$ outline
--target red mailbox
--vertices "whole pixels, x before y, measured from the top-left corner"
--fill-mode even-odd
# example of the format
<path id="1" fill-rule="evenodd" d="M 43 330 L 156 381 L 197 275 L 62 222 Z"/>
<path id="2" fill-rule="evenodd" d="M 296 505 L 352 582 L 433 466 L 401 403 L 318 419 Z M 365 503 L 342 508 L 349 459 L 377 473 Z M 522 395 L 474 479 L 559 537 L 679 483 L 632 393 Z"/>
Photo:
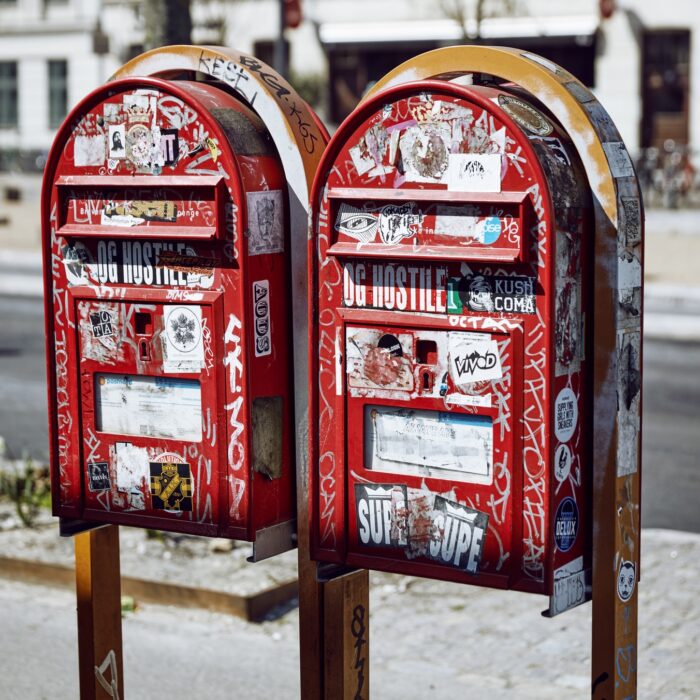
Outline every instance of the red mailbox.
<path id="1" fill-rule="evenodd" d="M 325 152 L 312 190 L 311 315 L 315 353 L 311 360 L 311 488 L 313 557 L 319 561 L 552 595 L 556 582 L 566 582 L 567 596 L 552 598 L 552 615 L 585 599 L 590 570 L 590 465 L 585 440 L 589 420 L 586 345 L 589 292 L 586 282 L 592 238 L 591 196 L 579 159 L 566 134 L 544 107 L 515 87 L 466 87 L 444 81 L 423 81 L 393 87 L 368 99 L 341 125 Z"/>
<path id="2" fill-rule="evenodd" d="M 101 87 L 76 106 L 60 130 L 52 149 L 44 180 L 43 219 L 52 478 L 54 514 L 71 518 L 260 541 L 264 534 L 287 532 L 286 547 L 291 546 L 295 509 L 291 419 L 290 330 L 287 311 L 287 191 L 280 159 L 263 122 L 240 100 L 212 84 L 130 77 Z"/>

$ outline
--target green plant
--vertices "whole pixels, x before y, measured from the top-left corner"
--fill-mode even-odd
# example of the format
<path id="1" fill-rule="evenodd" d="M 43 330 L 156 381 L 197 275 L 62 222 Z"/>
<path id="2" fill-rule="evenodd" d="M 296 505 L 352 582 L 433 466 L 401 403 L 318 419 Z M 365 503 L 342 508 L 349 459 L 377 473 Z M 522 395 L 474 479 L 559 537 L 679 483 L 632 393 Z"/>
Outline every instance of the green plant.
<path id="1" fill-rule="evenodd" d="M 51 506 L 49 473 L 46 466 L 36 464 L 31 458 L 25 458 L 23 462 L 6 464 L 0 471 L 0 495 L 8 496 L 15 506 L 16 513 L 25 527 L 33 527 L 42 508 L 47 510 Z"/>

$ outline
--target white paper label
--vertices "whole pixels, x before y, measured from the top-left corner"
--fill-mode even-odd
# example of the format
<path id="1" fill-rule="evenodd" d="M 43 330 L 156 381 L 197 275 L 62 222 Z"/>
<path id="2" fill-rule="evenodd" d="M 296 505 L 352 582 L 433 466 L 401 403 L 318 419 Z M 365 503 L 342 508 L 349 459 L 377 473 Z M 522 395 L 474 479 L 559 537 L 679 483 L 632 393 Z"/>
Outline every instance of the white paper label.
<path id="1" fill-rule="evenodd" d="M 450 376 L 457 387 L 484 381 L 498 380 L 502 378 L 502 372 L 498 344 L 495 340 L 481 341 L 475 341 L 461 338 L 461 333 L 450 333 L 449 340 L 449 368 Z"/>
<path id="2" fill-rule="evenodd" d="M 97 374 L 95 380 L 95 405 L 97 429 L 105 433 L 174 439 L 190 442 L 200 442 L 202 438 L 201 388 L 199 381 L 135 375 L 121 375 Z"/>
<path id="3" fill-rule="evenodd" d="M 200 306 L 164 306 L 164 331 L 162 337 L 164 355 L 163 368 L 165 372 L 174 373 L 195 373 L 200 371 L 204 365 L 204 348 L 202 328 L 202 311 Z"/>
<path id="4" fill-rule="evenodd" d="M 501 192 L 501 154 L 450 154 L 447 175 L 448 190 L 455 191 L 478 192 Z"/>

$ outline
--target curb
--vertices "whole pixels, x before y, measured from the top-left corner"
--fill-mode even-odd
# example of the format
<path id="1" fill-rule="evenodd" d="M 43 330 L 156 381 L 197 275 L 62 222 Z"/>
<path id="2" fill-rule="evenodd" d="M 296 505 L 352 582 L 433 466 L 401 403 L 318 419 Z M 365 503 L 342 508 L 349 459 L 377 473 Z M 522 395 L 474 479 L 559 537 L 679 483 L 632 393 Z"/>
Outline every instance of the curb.
<path id="1" fill-rule="evenodd" d="M 298 580 L 289 581 L 248 596 L 237 595 L 219 591 L 159 582 L 131 577 L 121 576 L 121 594 L 133 597 L 137 602 L 195 608 L 232 615 L 250 622 L 262 622 L 274 609 L 290 604 L 298 595 Z M 0 576 L 8 579 L 69 589 L 75 589 L 75 569 L 62 565 L 0 556 Z"/>

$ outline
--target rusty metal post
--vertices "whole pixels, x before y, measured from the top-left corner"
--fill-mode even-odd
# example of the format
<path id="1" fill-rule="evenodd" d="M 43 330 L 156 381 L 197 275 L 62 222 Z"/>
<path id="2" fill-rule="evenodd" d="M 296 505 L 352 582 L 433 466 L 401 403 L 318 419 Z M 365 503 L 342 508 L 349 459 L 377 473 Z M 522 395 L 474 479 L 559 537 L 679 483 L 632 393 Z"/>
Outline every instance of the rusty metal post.
<path id="1" fill-rule="evenodd" d="M 121 596 L 119 550 L 119 532 L 117 526 L 109 526 L 81 533 L 75 536 L 75 553 L 80 691 L 80 700 L 118 700 L 124 697 L 124 685 L 121 616 Z"/>

